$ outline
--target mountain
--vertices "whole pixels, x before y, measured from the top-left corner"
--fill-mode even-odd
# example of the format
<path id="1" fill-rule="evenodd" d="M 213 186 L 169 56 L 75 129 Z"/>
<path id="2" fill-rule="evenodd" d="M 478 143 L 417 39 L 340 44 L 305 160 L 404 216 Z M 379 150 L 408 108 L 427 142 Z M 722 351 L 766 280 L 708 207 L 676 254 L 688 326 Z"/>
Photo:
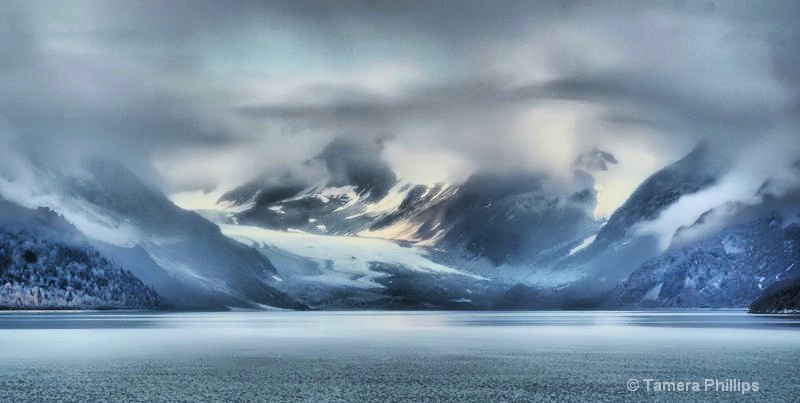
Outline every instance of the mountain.
<path id="1" fill-rule="evenodd" d="M 575 273 L 576 285 L 589 294 L 598 294 L 614 287 L 616 283 L 624 279 L 643 263 L 656 257 L 663 252 L 655 235 L 644 234 L 639 231 L 641 225 L 653 221 L 684 197 L 698 193 L 713 186 L 728 172 L 729 167 L 723 158 L 719 158 L 710 145 L 705 143 L 697 146 L 687 155 L 678 161 L 658 171 L 640 184 L 623 205 L 616 210 L 595 236 L 576 248 L 566 257 L 557 261 L 553 266 L 554 272 Z"/>
<path id="2" fill-rule="evenodd" d="M 220 204 L 235 211 L 233 222 L 275 230 L 296 231 L 324 235 L 342 235 L 388 239 L 434 249 L 437 257 L 459 265 L 480 266 L 483 271 L 502 265 L 510 267 L 531 266 L 567 251 L 601 227 L 593 217 L 596 200 L 593 178 L 589 173 L 576 169 L 573 184 L 562 185 L 541 174 L 531 173 L 486 171 L 475 174 L 462 183 L 417 184 L 398 179 L 380 159 L 380 147 L 364 149 L 363 145 L 337 140 L 330 144 L 315 160 L 325 161 L 323 177 L 314 184 L 305 183 L 290 174 L 262 178 L 229 192 L 220 199 Z M 594 169 L 599 169 L 590 156 L 604 164 L 616 162 L 611 154 L 598 151 L 580 162 Z M 515 270 L 507 269 L 503 273 L 510 274 Z M 360 177 L 351 173 L 362 172 Z"/>
<path id="3" fill-rule="evenodd" d="M 643 264 L 609 294 L 605 302 L 607 307 L 746 307 L 774 283 L 794 277 L 799 273 L 796 264 L 800 258 L 800 188 L 798 184 L 799 171 L 788 170 L 780 185 L 769 178 L 745 201 L 723 203 L 701 214 L 692 225 L 678 227 L 673 236 L 670 248 L 659 256 Z"/>
<path id="4" fill-rule="evenodd" d="M 774 283 L 795 278 L 800 198 L 792 184 L 767 182 L 747 201 L 718 202 L 689 225 L 659 225 L 660 233 L 642 231 L 659 223 L 685 201 L 714 190 L 730 171 L 730 163 L 709 145 L 701 145 L 644 181 L 606 223 L 592 217 L 597 201 L 594 174 L 619 163 L 612 154 L 595 148 L 576 158 L 572 178 L 558 180 L 537 172 L 479 171 L 460 183 L 415 184 L 397 177 L 380 157 L 381 145 L 336 140 L 300 168 L 262 177 L 222 196 L 219 210 L 196 212 L 183 210 L 119 163 L 97 158 L 70 167 L 34 160 L 24 175 L 0 164 L 0 195 L 7 199 L 0 207 L 0 230 L 17 245 L 38 242 L 54 250 L 77 248 L 63 256 L 79 256 L 74 263 L 61 259 L 47 263 L 98 276 L 80 287 L 93 293 L 80 297 L 96 305 L 121 306 L 121 300 L 143 305 L 150 292 L 163 305 L 184 309 L 268 308 L 317 309 L 343 308 L 456 309 L 703 307 L 747 306 Z M 26 249 L 15 248 L 13 279 L 31 295 L 55 289 L 65 275 L 21 263 Z M 37 274 L 20 283 L 20 266 Z M 78 265 L 102 267 L 89 272 Z M 101 288 L 102 284 L 113 284 L 113 292 Z"/>
<path id="5" fill-rule="evenodd" d="M 88 240 L 60 216 L 45 208 L 34 210 L 21 207 L 0 199 L 0 309 L 44 309 L 63 308 L 86 309 L 109 308 L 143 308 L 150 309 L 163 307 L 158 295 L 127 270 L 114 264 L 89 245 Z"/>
<path id="6" fill-rule="evenodd" d="M 121 308 L 154 309 L 162 306 L 156 293 L 128 271 L 118 267 L 91 248 L 80 248 L 38 239 L 24 232 L 15 233 L 0 230 L 0 308 L 24 309 L 61 308 L 91 309 L 106 308 Z"/>
<path id="7" fill-rule="evenodd" d="M 782 217 L 773 213 L 748 222 L 734 225 L 717 232 L 705 239 L 668 252 L 642 265 L 608 295 L 604 305 L 611 308 L 633 308 L 732 307 L 746 307 L 772 284 L 800 274 L 800 268 L 796 264 L 800 259 L 800 225 L 794 224 L 785 225 Z"/>
<path id="8" fill-rule="evenodd" d="M 545 176 L 536 174 L 486 172 L 474 175 L 455 189 L 452 196 L 409 219 L 419 226 L 418 234 L 423 238 L 435 236 L 437 240 L 435 247 L 455 251 L 461 250 L 467 259 L 484 258 L 496 266 L 536 265 L 556 249 L 568 250 L 575 240 L 584 238 L 600 228 L 592 216 L 596 202 L 591 180 L 573 187 L 557 186 Z"/>
<path id="9" fill-rule="evenodd" d="M 220 203 L 244 208 L 237 216 L 237 221 L 243 224 L 256 225 L 277 229 L 303 228 L 312 232 L 329 233 L 345 233 L 359 230 L 365 224 L 363 220 L 348 221 L 361 211 L 348 208 L 358 203 L 373 203 L 386 197 L 397 181 L 395 174 L 380 158 L 382 143 L 359 142 L 345 138 L 336 138 L 313 158 L 305 162 L 296 172 L 288 171 L 278 175 L 269 174 L 224 194 L 220 199 Z"/>
<path id="10" fill-rule="evenodd" d="M 712 149 L 709 144 L 703 143 L 693 149 L 690 153 L 680 160 L 662 169 L 651 176 L 638 186 L 625 203 L 613 213 L 592 244 L 581 252 L 579 256 L 591 256 L 633 237 L 633 231 L 636 224 L 657 218 L 664 210 L 675 203 L 683 197 L 704 190 L 717 183 L 726 171 L 726 165 L 715 160 L 712 154 Z"/>
<path id="11" fill-rule="evenodd" d="M 244 225 L 220 224 L 224 234 L 258 250 L 276 264 L 278 270 L 276 287 L 313 308 L 407 308 L 470 309 L 486 308 L 495 283 L 489 279 L 434 262 L 423 248 L 406 245 L 401 245 L 389 240 L 348 236 L 322 235 L 299 232 L 285 232 Z"/>
<path id="12" fill-rule="evenodd" d="M 119 163 L 103 159 L 89 159 L 72 166 L 59 166 L 31 158 L 32 163 L 25 175 L 32 179 L 25 184 L 31 189 L 19 189 L 13 177 L 5 178 L 7 186 L 0 186 L 0 191 L 16 197 L 15 203 L 46 206 L 60 214 L 90 240 L 91 244 L 111 260 L 125 265 L 130 271 L 158 293 L 166 303 L 177 308 L 206 309 L 224 309 L 230 307 L 248 307 L 255 308 L 267 306 L 300 309 L 305 307 L 272 286 L 275 268 L 263 255 L 223 235 L 218 227 L 196 213 L 180 209 L 154 187 L 145 184 Z"/>
<path id="13" fill-rule="evenodd" d="M 572 183 L 562 184 L 542 174 L 501 171 L 485 171 L 474 174 L 462 183 L 417 184 L 398 178 L 380 158 L 381 146 L 336 140 L 300 169 L 271 176 L 265 175 L 222 196 L 218 204 L 228 213 L 202 212 L 222 227 L 223 233 L 257 249 L 278 266 L 279 288 L 313 307 L 374 306 L 388 307 L 403 306 L 450 307 L 459 306 L 486 307 L 517 279 L 530 275 L 532 268 L 566 254 L 582 240 L 598 231 L 601 225 L 592 215 L 597 202 L 591 172 L 617 162 L 611 154 L 596 150 L 577 163 Z M 310 176 L 305 169 L 317 172 Z"/>
<path id="14" fill-rule="evenodd" d="M 788 313 L 800 313 L 800 277 L 796 277 L 779 282 L 768 288 L 756 299 L 749 306 L 751 313 L 765 314 Z"/>
<path id="15" fill-rule="evenodd" d="M 640 185 L 594 237 L 572 250 L 569 257 L 557 260 L 551 273 L 575 273 L 556 285 L 543 281 L 541 272 L 529 281 L 522 281 L 509 288 L 493 305 L 498 308 L 597 308 L 626 309 L 648 307 L 745 307 L 774 282 L 790 277 L 797 270 L 794 264 L 800 256 L 797 247 L 800 198 L 796 191 L 766 181 L 745 203 L 734 201 L 724 202 L 699 215 L 694 225 L 678 226 L 673 233 L 665 234 L 670 242 L 665 249 L 661 239 L 640 229 L 652 224 L 685 197 L 697 195 L 719 183 L 730 170 L 730 163 L 716 154 L 708 144 L 701 144 L 684 158 L 654 174 Z"/>

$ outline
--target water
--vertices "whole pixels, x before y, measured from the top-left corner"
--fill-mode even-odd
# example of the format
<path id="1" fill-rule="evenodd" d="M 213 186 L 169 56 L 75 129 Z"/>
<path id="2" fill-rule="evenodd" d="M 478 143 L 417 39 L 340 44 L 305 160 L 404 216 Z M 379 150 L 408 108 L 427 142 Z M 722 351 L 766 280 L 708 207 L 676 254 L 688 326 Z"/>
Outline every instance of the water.
<path id="1" fill-rule="evenodd" d="M 132 313 L 108 312 L 80 313 L 0 313 L 0 401 L 47 400 L 122 400 L 417 401 L 617 400 L 794 400 L 800 396 L 797 367 L 800 357 L 800 317 L 754 316 L 738 311 L 600 312 L 343 312 Z M 759 383 L 759 392 L 705 390 L 705 378 Z M 700 382 L 701 391 L 659 392 L 646 390 L 645 378 L 655 381 Z M 640 383 L 635 393 L 626 388 L 630 378 Z"/>

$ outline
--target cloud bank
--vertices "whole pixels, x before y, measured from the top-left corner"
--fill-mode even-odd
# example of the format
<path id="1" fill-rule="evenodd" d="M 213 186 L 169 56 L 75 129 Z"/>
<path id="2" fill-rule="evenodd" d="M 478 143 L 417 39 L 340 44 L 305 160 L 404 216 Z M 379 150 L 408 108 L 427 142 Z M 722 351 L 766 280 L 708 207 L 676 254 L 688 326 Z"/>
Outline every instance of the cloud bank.
<path id="1" fill-rule="evenodd" d="M 786 162 L 747 153 L 755 143 L 781 151 L 788 161 L 798 148 L 800 104 L 800 35 L 796 22 L 800 9 L 795 2 L 705 1 L 613 2 L 447 1 L 172 1 L 3 2 L 0 6 L 0 115 L 2 134 L 56 160 L 97 153 L 120 159 L 169 194 L 183 194 L 186 206 L 204 196 L 211 201 L 228 189 L 269 172 L 281 172 L 319 154 L 336 137 L 369 143 L 384 138 L 383 157 L 399 175 L 419 181 L 458 180 L 487 167 L 543 172 L 567 179 L 577 156 L 596 147 L 614 154 L 619 162 L 598 174 L 599 216 L 608 216 L 647 175 L 684 155 L 701 139 L 730 150 L 729 157 L 751 165 L 784 167 Z"/>

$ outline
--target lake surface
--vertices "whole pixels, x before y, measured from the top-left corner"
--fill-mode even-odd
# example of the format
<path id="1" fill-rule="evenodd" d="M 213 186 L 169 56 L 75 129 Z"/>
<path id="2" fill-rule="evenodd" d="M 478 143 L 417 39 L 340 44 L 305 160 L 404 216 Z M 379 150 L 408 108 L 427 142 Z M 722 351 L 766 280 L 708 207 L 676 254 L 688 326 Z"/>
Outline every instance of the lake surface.
<path id="1" fill-rule="evenodd" d="M 591 312 L 410 312 L 348 311 L 340 312 L 231 312 L 227 313 L 71 312 L 0 312 L 0 401 L 38 400 L 129 400 L 410 401 L 640 400 L 794 400 L 800 398 L 800 316 L 752 316 L 740 311 Z M 701 391 L 654 391 L 655 382 L 699 382 Z M 731 391 L 705 389 L 705 379 L 724 381 L 730 379 Z M 759 391 L 741 392 L 743 382 L 759 384 Z M 627 389 L 633 378 L 639 386 L 635 393 Z"/>

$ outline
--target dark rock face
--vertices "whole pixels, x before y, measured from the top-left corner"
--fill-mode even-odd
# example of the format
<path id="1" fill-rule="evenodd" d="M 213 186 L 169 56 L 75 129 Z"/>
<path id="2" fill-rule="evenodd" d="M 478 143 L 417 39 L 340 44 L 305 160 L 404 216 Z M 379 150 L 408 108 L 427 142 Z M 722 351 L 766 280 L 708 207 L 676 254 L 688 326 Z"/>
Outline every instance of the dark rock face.
<path id="1" fill-rule="evenodd" d="M 800 312 L 800 277 L 796 277 L 779 282 L 770 287 L 766 290 L 756 299 L 749 306 L 751 313 L 769 314 L 770 313 L 796 313 Z"/>
<path id="2" fill-rule="evenodd" d="M 354 234 L 367 228 L 372 220 L 364 217 L 353 219 L 348 217 L 362 212 L 364 205 L 376 202 L 384 198 L 397 182 L 396 176 L 389 166 L 381 159 L 382 142 L 358 142 L 352 139 L 341 137 L 333 140 L 318 154 L 293 171 L 289 171 L 276 175 L 265 175 L 223 195 L 219 202 L 240 206 L 249 205 L 246 210 L 236 215 L 237 222 L 244 224 L 283 230 L 292 228 L 314 233 Z M 356 202 L 356 206 L 347 208 Z M 321 225 L 325 230 L 318 230 Z M 341 188 L 338 192 L 333 188 Z"/>
<path id="3" fill-rule="evenodd" d="M 525 261 L 532 262 L 542 258 L 539 252 L 580 239 L 598 227 L 592 216 L 595 203 L 595 195 L 592 189 L 581 189 L 571 194 L 567 191 L 553 189 L 545 177 L 537 175 L 485 173 L 473 176 L 459 188 L 455 196 L 441 204 L 441 227 L 445 228 L 446 234 L 440 243 L 442 247 L 451 248 L 462 247 L 471 254 L 488 259 L 496 265 Z"/>

